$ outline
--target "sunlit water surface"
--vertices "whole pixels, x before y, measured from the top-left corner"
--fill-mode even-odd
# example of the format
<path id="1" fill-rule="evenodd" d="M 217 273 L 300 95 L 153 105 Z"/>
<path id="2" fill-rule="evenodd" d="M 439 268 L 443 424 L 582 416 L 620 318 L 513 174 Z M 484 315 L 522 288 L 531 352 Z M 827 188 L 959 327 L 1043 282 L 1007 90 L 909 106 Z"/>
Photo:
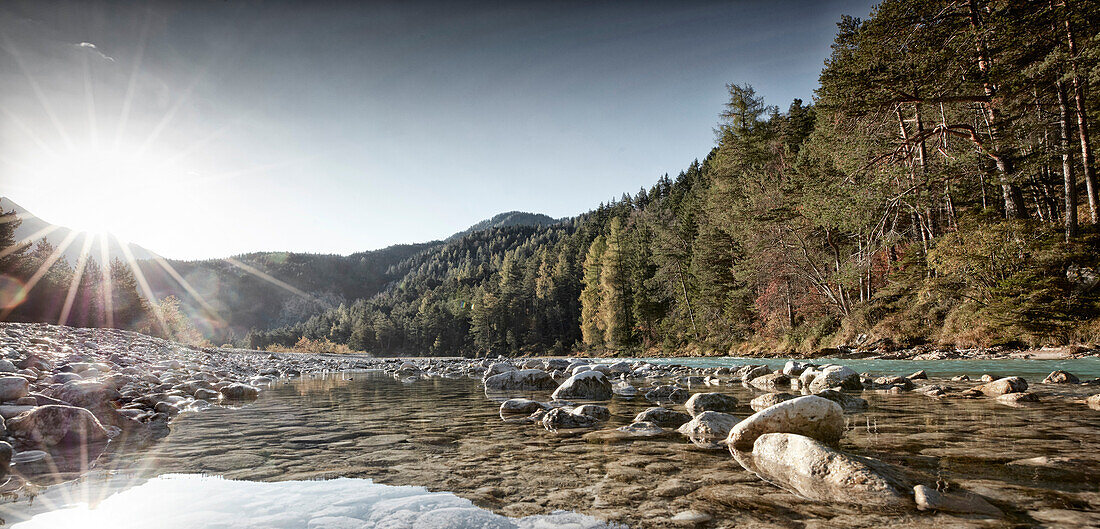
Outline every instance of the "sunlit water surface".
<path id="1" fill-rule="evenodd" d="M 58 502 L 60 487 L 52 487 L 33 504 L 25 500 L 1 506 L 9 524 L 42 511 L 25 527 L 59 527 L 50 516 L 149 521 L 144 527 L 238 527 L 248 520 L 270 521 L 284 515 L 291 525 L 252 525 L 278 527 L 509 527 L 546 521 L 531 517 L 566 511 L 636 527 L 674 527 L 673 516 L 691 509 L 714 515 L 711 527 L 1012 527 L 1023 526 L 1076 527 L 1100 526 L 1100 414 L 1080 402 L 1097 387 L 1044 385 L 1024 365 L 1049 373 L 1051 361 L 997 361 L 968 365 L 962 373 L 1026 374 L 1042 403 L 1017 409 L 986 399 L 933 399 L 914 393 L 863 392 L 872 405 L 868 411 L 847 415 L 848 428 L 840 448 L 944 479 L 988 497 L 1009 516 L 1001 521 L 912 512 L 888 512 L 810 502 L 765 483 L 739 466 L 727 452 L 701 450 L 678 435 L 652 440 L 606 443 L 585 441 L 581 432 L 548 432 L 535 425 L 503 423 L 498 415 L 499 396 L 487 397 L 476 380 L 435 378 L 401 381 L 377 371 L 293 380 L 267 389 L 255 403 L 238 409 L 221 408 L 178 416 L 167 439 L 140 454 L 112 454 L 96 466 L 118 474 L 95 473 L 68 487 L 82 492 Z M 368 508 L 390 493 L 381 485 L 421 487 L 450 494 L 430 501 L 463 509 L 500 525 L 454 522 L 439 526 L 409 516 L 373 526 Z M 934 375 L 954 375 L 959 369 L 909 362 L 891 367 L 846 360 L 854 369 L 892 373 L 925 369 Z M 614 415 L 604 428 L 623 426 L 651 403 L 616 399 L 607 404 Z M 1047 470 L 1005 464 L 1038 455 L 1076 458 L 1070 468 Z M 752 413 L 747 402 L 760 392 L 736 384 L 692 390 L 729 392 L 741 401 L 740 418 Z M 305 512 L 344 512 L 346 525 L 322 525 L 300 516 Z M 1096 375 L 1099 362 L 1065 364 L 1083 378 Z M 89 511 L 57 509 L 64 504 L 97 504 Z M 224 478 L 168 477 L 164 474 L 202 474 Z M 934 378 L 930 381 L 961 389 L 969 386 Z M 594 521 L 584 517 L 568 520 L 581 526 Z M 548 401 L 548 392 L 525 395 Z M 419 489 L 409 497 L 431 498 Z"/>

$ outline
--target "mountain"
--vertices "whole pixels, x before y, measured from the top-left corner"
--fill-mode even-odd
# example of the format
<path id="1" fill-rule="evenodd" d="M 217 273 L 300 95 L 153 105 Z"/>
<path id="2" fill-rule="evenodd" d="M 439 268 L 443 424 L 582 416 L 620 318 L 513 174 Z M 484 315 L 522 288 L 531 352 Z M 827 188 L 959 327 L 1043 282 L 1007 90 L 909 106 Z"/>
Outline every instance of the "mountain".
<path id="1" fill-rule="evenodd" d="M 446 239 L 447 242 L 455 240 L 469 234 L 494 228 L 499 228 L 517 226 L 548 227 L 560 223 L 567 219 L 555 219 L 544 214 L 532 213 L 517 211 L 513 211 L 498 214 L 489 219 L 484 220 L 477 223 L 464 230 L 453 235 Z"/>
<path id="2" fill-rule="evenodd" d="M 0 211 L 15 211 L 22 222 L 15 232 L 19 241 L 30 239 L 32 243 L 44 237 L 56 248 L 60 248 L 66 240 L 71 239 L 63 254 L 71 265 L 75 265 L 78 261 L 83 247 L 88 239 L 92 238 L 90 250 L 93 257 L 103 265 L 116 258 L 123 260 L 127 259 L 118 239 L 110 235 L 106 235 L 106 260 L 102 255 L 102 242 L 99 235 L 88 232 L 78 232 L 70 228 L 53 224 L 35 215 L 7 197 L 0 197 Z M 128 243 L 127 246 L 133 258 L 140 260 L 158 257 L 156 253 L 138 245 Z"/>

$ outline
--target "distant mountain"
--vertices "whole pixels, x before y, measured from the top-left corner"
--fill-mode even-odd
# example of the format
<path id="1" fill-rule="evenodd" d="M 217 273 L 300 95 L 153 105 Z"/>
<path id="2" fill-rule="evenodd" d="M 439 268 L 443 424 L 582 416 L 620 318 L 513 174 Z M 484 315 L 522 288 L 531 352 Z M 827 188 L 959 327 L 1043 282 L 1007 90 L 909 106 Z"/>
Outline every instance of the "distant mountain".
<path id="1" fill-rule="evenodd" d="M 499 228 L 517 226 L 546 227 L 563 222 L 564 219 L 555 219 L 543 214 L 515 211 L 497 214 L 491 218 L 479 222 L 462 231 L 451 236 L 445 241 L 450 241 L 458 239 L 469 234 L 494 228 Z"/>
<path id="2" fill-rule="evenodd" d="M 90 251 L 92 256 L 101 264 L 105 264 L 116 258 L 126 260 L 125 254 L 117 238 L 108 235 L 106 249 L 107 257 L 105 263 L 102 255 L 101 242 L 98 235 L 87 232 L 76 232 L 70 228 L 56 225 L 38 217 L 7 197 L 0 197 L 0 211 L 15 211 L 22 222 L 15 232 L 18 240 L 31 239 L 34 243 L 44 237 L 57 249 L 68 239 L 72 238 L 63 254 L 71 265 L 75 265 L 79 259 L 82 249 L 90 236 L 94 238 Z M 159 257 L 156 253 L 138 245 L 127 244 L 133 258 L 139 260 Z"/>

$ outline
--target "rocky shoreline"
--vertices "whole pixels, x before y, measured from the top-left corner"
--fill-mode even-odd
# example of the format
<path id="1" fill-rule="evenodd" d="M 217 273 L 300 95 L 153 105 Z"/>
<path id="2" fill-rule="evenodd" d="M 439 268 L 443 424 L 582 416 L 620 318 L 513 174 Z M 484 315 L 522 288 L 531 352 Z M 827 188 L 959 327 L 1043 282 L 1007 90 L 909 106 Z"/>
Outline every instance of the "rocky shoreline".
<path id="1" fill-rule="evenodd" d="M 779 488 L 816 502 L 852 505 L 877 505 L 896 510 L 928 510 L 997 519 L 1005 515 L 1005 506 L 935 477 L 840 449 L 846 422 L 869 407 L 859 393 L 911 394 L 918 398 L 984 400 L 1003 406 L 1039 406 L 1054 399 L 1100 410 L 1100 379 L 1082 381 L 1070 373 L 1056 371 L 1041 382 L 1011 376 L 971 381 L 963 375 L 950 380 L 930 379 L 922 371 L 903 377 L 858 373 L 846 366 L 789 361 L 778 369 L 761 364 L 706 368 L 653 363 L 560 358 L 476 359 L 446 358 L 384 359 L 356 356 L 296 354 L 190 347 L 126 331 L 72 328 L 38 324 L 0 324 L 0 413 L 4 441 L 0 447 L 6 473 L 0 491 L 12 497 L 29 488 L 72 479 L 95 467 L 97 456 L 123 450 L 139 450 L 167 434 L 177 414 L 246 404 L 276 380 L 330 372 L 380 370 L 408 384 L 436 377 L 477 379 L 505 424 L 538 428 L 556 435 L 576 435 L 593 444 L 682 438 L 701 450 L 728 451 L 737 464 Z M 607 428 L 611 400 L 634 400 L 651 404 L 627 426 Z M 1082 465 L 1067 458 L 1048 457 L 1010 462 L 1022 468 L 1054 472 L 1068 465 Z M 747 404 L 720 390 L 732 384 L 752 389 L 751 414 L 743 414 Z M 678 524 L 688 526 L 709 521 L 707 512 L 677 512 Z"/>

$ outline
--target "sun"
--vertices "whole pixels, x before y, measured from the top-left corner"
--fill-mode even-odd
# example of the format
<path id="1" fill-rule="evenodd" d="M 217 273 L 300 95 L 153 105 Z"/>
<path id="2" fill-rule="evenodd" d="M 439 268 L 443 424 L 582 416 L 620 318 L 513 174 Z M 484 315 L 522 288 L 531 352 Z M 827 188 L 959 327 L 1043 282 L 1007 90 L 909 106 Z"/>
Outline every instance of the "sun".
<path id="1" fill-rule="evenodd" d="M 127 225 L 139 221 L 134 218 L 135 207 L 155 199 L 164 182 L 167 170 L 163 162 L 132 149 L 77 147 L 67 152 L 31 161 L 27 165 L 26 173 L 30 180 L 52 190 L 57 201 L 40 214 L 51 222 L 94 233 L 125 233 Z"/>

